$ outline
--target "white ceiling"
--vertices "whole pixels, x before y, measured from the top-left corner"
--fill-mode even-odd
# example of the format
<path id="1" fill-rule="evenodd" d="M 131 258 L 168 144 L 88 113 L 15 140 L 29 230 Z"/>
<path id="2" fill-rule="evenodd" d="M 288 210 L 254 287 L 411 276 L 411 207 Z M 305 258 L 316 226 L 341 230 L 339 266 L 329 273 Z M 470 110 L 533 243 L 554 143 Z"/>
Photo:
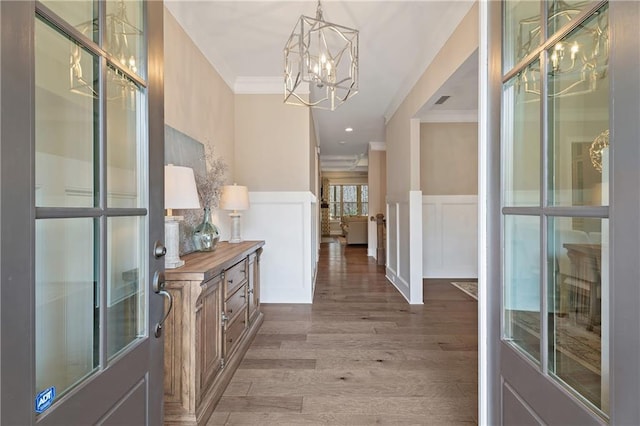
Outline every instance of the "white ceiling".
<path id="1" fill-rule="evenodd" d="M 467 0 L 379 1 L 351 1 L 323 0 L 322 5 L 326 21 L 358 29 L 360 33 L 360 58 L 359 93 L 335 111 L 314 110 L 314 118 L 316 122 L 323 170 L 366 170 L 366 156 L 369 142 L 385 142 L 384 125 L 473 4 Z M 297 1 L 272 1 L 165 0 L 165 5 L 229 85 L 238 93 L 246 92 L 250 82 L 272 93 L 283 93 L 283 47 L 301 14 L 314 17 L 317 3 L 313 0 Z M 452 97 L 444 104 L 433 106 L 437 98 L 430 100 L 420 113 L 428 121 L 450 110 L 475 110 L 477 103 L 477 58 L 458 71 L 442 90 Z M 355 130 L 350 133 L 345 132 L 347 126 Z M 437 114 L 430 113 L 431 109 L 437 109 Z"/>

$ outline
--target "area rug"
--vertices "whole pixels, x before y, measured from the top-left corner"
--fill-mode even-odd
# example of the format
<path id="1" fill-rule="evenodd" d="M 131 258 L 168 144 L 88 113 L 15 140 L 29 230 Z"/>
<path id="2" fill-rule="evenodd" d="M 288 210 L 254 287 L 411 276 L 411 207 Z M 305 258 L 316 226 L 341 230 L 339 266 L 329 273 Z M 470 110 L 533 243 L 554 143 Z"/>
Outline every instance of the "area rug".
<path id="1" fill-rule="evenodd" d="M 470 296 L 477 300 L 478 300 L 478 285 L 477 281 L 470 281 L 466 282 L 451 282 L 451 284 Z"/>
<path id="2" fill-rule="evenodd" d="M 577 323 L 571 315 L 561 318 L 556 316 L 555 339 L 557 349 L 587 369 L 600 375 L 601 357 L 601 349 L 600 326 L 596 326 L 593 331 L 587 331 L 585 325 Z M 511 311 L 515 324 L 527 331 L 539 339 L 540 335 L 539 331 L 540 329 L 539 314 L 535 312 Z"/>

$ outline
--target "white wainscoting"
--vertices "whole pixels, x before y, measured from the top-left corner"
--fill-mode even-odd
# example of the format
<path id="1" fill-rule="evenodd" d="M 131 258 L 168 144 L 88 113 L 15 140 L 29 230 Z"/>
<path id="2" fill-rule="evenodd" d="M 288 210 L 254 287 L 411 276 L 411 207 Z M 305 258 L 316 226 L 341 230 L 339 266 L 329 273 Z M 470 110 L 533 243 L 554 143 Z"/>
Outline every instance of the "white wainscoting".
<path id="1" fill-rule="evenodd" d="M 386 277 L 411 304 L 423 304 L 422 267 L 422 246 L 418 244 L 420 240 L 412 239 L 411 235 L 422 235 L 422 224 L 421 220 L 422 214 L 421 191 L 409 191 L 407 198 L 387 198 L 387 252 Z"/>
<path id="2" fill-rule="evenodd" d="M 477 278 L 478 274 L 478 201 L 476 195 L 459 195 L 455 196 L 423 196 L 423 278 Z"/>
<path id="3" fill-rule="evenodd" d="M 266 240 L 261 260 L 261 303 L 312 303 L 313 297 L 314 279 L 317 266 L 317 199 L 311 192 L 250 192 L 250 208 L 243 212 L 242 221 L 243 230 L 242 235 L 245 240 Z"/>

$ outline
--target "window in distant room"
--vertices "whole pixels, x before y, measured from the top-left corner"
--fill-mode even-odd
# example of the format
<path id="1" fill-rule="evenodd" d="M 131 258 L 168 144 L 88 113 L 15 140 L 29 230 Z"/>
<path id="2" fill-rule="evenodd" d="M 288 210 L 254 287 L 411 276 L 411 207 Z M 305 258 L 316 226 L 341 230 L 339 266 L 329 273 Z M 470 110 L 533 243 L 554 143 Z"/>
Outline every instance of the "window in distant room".
<path id="1" fill-rule="evenodd" d="M 330 219 L 339 219 L 343 216 L 368 216 L 368 185 L 329 185 L 329 197 Z"/>

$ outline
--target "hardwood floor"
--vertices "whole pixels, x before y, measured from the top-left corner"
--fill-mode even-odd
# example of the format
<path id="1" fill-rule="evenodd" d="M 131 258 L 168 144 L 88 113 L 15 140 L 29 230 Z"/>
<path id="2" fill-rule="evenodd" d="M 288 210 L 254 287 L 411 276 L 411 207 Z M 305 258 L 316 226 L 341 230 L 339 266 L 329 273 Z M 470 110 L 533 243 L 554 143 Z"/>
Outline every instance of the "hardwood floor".
<path id="1" fill-rule="evenodd" d="M 366 256 L 366 246 L 344 246 L 338 243 L 321 244 L 314 305 L 262 304 L 265 321 L 210 420 L 208 425 L 305 425 L 309 424 L 348 425 L 392 424 L 453 425 L 477 424 L 477 302 L 444 280 L 425 280 L 425 305 L 412 307 L 385 278 L 384 269 Z"/>

